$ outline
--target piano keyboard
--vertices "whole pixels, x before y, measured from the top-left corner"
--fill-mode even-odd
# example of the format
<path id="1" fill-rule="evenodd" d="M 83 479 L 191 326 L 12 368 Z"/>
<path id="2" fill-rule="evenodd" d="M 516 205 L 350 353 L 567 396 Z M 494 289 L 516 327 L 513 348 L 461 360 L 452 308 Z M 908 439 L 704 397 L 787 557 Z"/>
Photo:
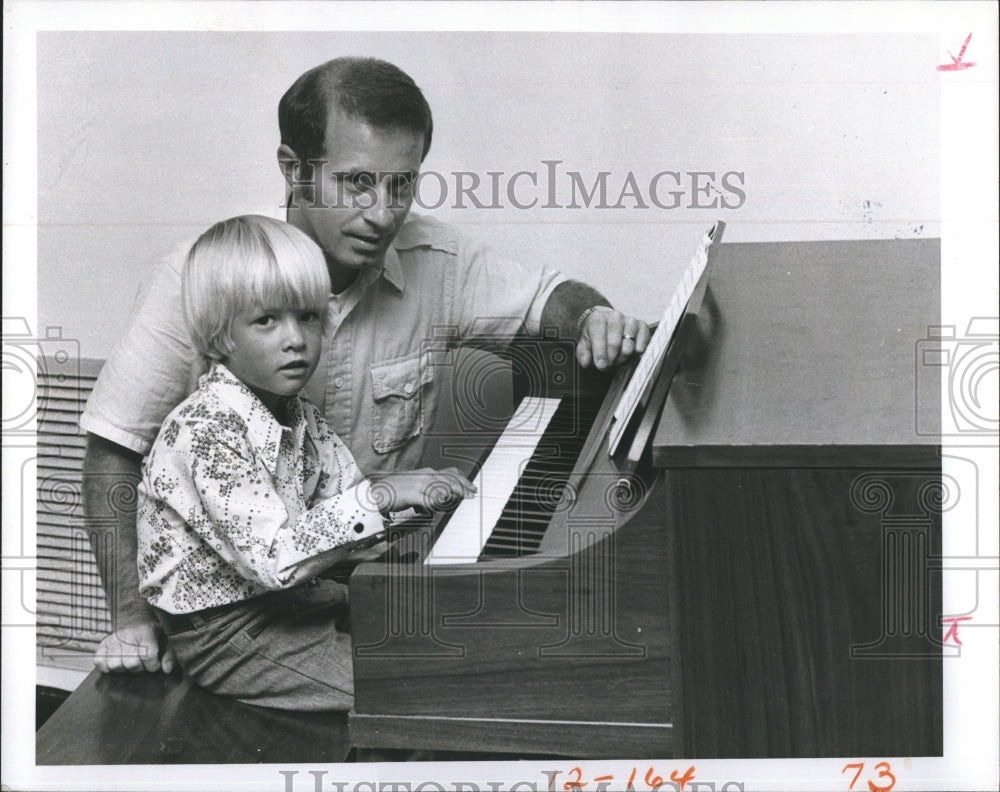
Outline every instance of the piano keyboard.
<path id="1" fill-rule="evenodd" d="M 525 397 L 476 476 L 477 494 L 462 501 L 445 523 L 424 563 L 428 565 L 467 564 L 488 557 L 518 556 L 536 550 L 554 511 L 565 505 L 565 486 L 601 402 L 567 396 L 560 398 Z"/>
<path id="2" fill-rule="evenodd" d="M 576 493 L 568 492 L 566 485 L 585 444 L 597 412 L 600 407 L 600 401 L 565 395 L 532 457 L 524 467 L 519 480 L 492 531 L 480 558 L 521 556 L 537 551 L 555 511 L 571 507 Z"/>
<path id="3" fill-rule="evenodd" d="M 520 404 L 476 477 L 477 492 L 473 497 L 463 500 L 454 511 L 424 562 L 429 565 L 474 563 L 478 558 L 492 530 L 517 483 L 522 469 L 532 456 L 561 400 L 551 398 L 525 397 Z"/>

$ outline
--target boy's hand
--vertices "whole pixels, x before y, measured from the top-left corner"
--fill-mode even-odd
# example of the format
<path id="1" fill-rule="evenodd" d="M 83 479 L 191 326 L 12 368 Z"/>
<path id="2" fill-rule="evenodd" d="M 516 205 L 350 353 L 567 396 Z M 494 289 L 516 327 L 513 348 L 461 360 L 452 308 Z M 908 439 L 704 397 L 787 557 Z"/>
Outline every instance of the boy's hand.
<path id="1" fill-rule="evenodd" d="M 410 507 L 418 507 L 433 511 L 447 510 L 454 507 L 464 498 L 470 497 L 475 494 L 476 488 L 459 469 L 452 467 L 440 470 L 425 468 L 388 475 L 373 483 L 371 491 L 381 512 L 398 511 Z"/>
<path id="2" fill-rule="evenodd" d="M 176 661 L 157 623 L 143 621 L 122 626 L 104 638 L 95 653 L 94 664 L 103 673 L 125 673 L 159 672 L 170 673 L 176 668 Z"/>

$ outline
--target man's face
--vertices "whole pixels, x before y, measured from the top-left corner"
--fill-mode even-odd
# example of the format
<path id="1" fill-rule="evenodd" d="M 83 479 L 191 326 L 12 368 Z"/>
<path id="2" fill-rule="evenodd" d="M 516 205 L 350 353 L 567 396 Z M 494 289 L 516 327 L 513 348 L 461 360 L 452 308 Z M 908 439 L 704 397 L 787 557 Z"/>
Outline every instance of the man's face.
<path id="1" fill-rule="evenodd" d="M 311 179 L 307 179 L 308 170 L 297 171 L 302 184 L 292 184 L 292 206 L 300 207 L 289 212 L 289 219 L 313 238 L 326 253 L 334 282 L 341 275 L 380 263 L 393 239 L 400 229 L 412 203 L 412 187 L 420 168 L 423 144 L 422 134 L 407 131 L 376 128 L 335 108 L 328 119 L 325 150 L 315 168 Z M 313 188 L 314 179 L 318 189 Z"/>

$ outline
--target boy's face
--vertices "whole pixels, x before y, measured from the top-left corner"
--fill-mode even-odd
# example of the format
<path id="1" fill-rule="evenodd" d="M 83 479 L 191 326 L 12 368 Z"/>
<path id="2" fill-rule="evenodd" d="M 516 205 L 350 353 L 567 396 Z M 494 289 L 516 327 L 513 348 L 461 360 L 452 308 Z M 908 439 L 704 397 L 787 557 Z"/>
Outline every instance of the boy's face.
<path id="1" fill-rule="evenodd" d="M 320 314 L 312 309 L 267 308 L 258 306 L 253 309 L 239 312 L 234 319 L 231 332 L 233 347 L 231 354 L 223 361 L 232 373 L 252 390 L 270 410 L 275 410 L 283 397 L 294 395 L 304 387 L 317 365 L 322 341 L 322 326 Z"/>

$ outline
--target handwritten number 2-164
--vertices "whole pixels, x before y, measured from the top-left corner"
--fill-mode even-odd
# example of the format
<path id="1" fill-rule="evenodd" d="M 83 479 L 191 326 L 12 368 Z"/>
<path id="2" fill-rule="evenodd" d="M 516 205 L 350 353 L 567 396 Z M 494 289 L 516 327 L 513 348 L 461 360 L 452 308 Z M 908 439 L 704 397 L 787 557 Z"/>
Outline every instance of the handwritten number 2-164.
<path id="1" fill-rule="evenodd" d="M 867 784 L 870 792 L 889 792 L 895 785 L 896 779 L 888 762 L 881 761 L 874 766 L 877 773 L 876 779 L 868 779 Z M 841 772 L 844 773 L 850 768 L 857 768 L 848 788 L 849 792 L 854 789 L 855 784 L 863 771 L 864 767 L 863 761 L 856 763 L 849 763 L 845 765 Z"/>

